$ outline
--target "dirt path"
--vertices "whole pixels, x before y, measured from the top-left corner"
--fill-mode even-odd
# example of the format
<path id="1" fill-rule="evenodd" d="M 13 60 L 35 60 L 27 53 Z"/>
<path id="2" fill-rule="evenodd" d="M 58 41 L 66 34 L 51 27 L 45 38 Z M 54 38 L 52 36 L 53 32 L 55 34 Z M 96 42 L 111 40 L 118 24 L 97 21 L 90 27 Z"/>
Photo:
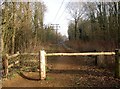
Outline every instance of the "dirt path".
<path id="1" fill-rule="evenodd" d="M 47 79 L 42 81 L 36 80 L 40 77 L 39 76 L 37 72 L 25 72 L 24 75 L 30 78 L 26 78 L 23 76 L 16 75 L 15 78 L 13 78 L 10 80 L 3 81 L 3 87 L 37 87 L 120 87 L 120 79 L 116 79 L 112 76 L 114 76 L 114 74 L 108 70 L 104 69 L 101 69 L 95 66 L 94 65 L 94 60 L 93 58 L 85 57 L 48 57 L 47 60 L 48 65 L 50 69 L 50 70 L 47 74 Z M 66 49 L 62 49 L 62 51 L 66 52 L 67 51 Z M 61 51 L 60 49 L 59 51 Z"/>

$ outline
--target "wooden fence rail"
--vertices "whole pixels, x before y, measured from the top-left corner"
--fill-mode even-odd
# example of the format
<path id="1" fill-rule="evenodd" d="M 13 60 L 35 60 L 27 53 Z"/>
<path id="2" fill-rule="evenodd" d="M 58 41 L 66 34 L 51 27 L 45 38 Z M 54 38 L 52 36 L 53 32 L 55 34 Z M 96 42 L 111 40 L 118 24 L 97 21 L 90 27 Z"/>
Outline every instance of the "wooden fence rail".
<path id="1" fill-rule="evenodd" d="M 97 56 L 102 56 L 100 55 L 106 56 L 106 55 L 110 56 L 111 55 L 115 55 L 115 77 L 120 78 L 120 50 L 118 49 L 119 50 L 115 50 L 115 52 L 94 52 L 80 53 L 47 53 L 43 50 L 40 50 L 39 53 L 21 53 L 17 52 L 16 54 L 10 56 L 7 54 L 4 61 L 5 61 L 5 66 L 4 64 L 5 68 L 5 73 L 7 76 L 8 72 L 8 68 L 13 67 L 11 66 L 15 66 L 13 65 L 19 63 L 19 60 L 17 61 L 13 64 L 8 65 L 8 59 L 10 59 L 16 57 L 20 55 L 24 56 L 27 55 L 35 56 L 39 56 L 39 71 L 40 79 L 42 80 L 46 79 L 46 67 L 45 69 L 46 65 L 46 60 L 45 59 L 48 55 L 48 57 L 53 56 L 87 56 L 92 55 L 90 56 L 95 56 L 95 63 L 97 63 Z"/>
<path id="2" fill-rule="evenodd" d="M 44 56 L 87 56 L 91 55 L 94 56 L 107 55 L 115 55 L 115 52 L 91 52 L 87 53 L 49 53 Z"/>
<path id="3" fill-rule="evenodd" d="M 17 64 L 21 61 L 18 60 L 13 63 L 9 65 L 8 64 L 8 68 L 10 68 L 16 64 Z"/>
<path id="4" fill-rule="evenodd" d="M 21 53 L 17 52 L 16 54 L 10 55 L 6 54 L 3 60 L 5 61 L 3 61 L 4 63 L 3 62 L 5 76 L 7 76 L 9 72 L 9 68 L 13 67 L 14 65 L 20 63 L 20 61 L 18 60 L 11 64 L 9 64 L 9 60 L 13 58 L 15 58 L 19 56 L 31 55 L 32 56 L 38 56 L 40 54 L 38 53 Z M 36 62 L 36 60 L 32 61 L 35 62 Z"/>
<path id="5" fill-rule="evenodd" d="M 42 55 L 40 60 L 43 60 L 41 62 L 41 66 L 45 66 L 45 57 L 48 56 L 87 56 L 92 55 L 90 56 L 95 56 L 95 63 L 97 63 L 97 56 L 102 56 L 100 55 L 106 56 L 106 55 L 110 56 L 111 55 L 115 55 L 115 66 L 116 64 L 115 71 L 115 77 L 120 78 L 120 50 L 115 50 L 115 52 L 95 52 L 81 53 L 47 53 L 43 50 L 42 49 L 41 55 Z M 46 70 L 43 69 L 42 72 L 44 73 L 41 73 L 41 78 L 43 79 L 47 78 L 45 77 L 46 75 Z"/>
<path id="6" fill-rule="evenodd" d="M 7 54 L 6 55 L 7 59 L 9 59 L 19 56 L 20 54 L 18 51 L 17 53 L 10 56 Z"/>
<path id="7" fill-rule="evenodd" d="M 18 51 L 17 53 L 10 56 L 7 54 L 5 56 L 3 60 L 4 60 L 4 61 L 3 65 L 4 63 L 3 67 L 4 65 L 4 70 L 5 76 L 7 76 L 9 71 L 8 68 L 12 68 L 11 67 L 15 65 L 13 64 L 18 64 L 19 62 L 20 61 L 16 61 L 15 63 L 9 65 L 9 59 L 11 59 L 19 56 L 20 54 Z"/>
<path id="8" fill-rule="evenodd" d="M 21 53 L 20 55 L 24 56 L 27 55 L 34 56 L 38 56 L 40 54 L 38 53 Z"/>

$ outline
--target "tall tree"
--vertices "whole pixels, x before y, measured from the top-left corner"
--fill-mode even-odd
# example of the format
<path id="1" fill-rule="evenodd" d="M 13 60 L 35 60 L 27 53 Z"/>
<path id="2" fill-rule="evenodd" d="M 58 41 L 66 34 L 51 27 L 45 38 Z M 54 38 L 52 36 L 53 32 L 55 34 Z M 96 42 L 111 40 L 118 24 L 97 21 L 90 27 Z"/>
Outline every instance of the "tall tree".
<path id="1" fill-rule="evenodd" d="M 34 16 L 33 21 L 34 25 L 35 39 L 36 43 L 38 39 L 38 31 L 43 33 L 43 35 L 42 33 L 40 38 L 42 39 L 40 40 L 44 39 L 45 36 L 44 35 L 44 31 L 42 31 L 43 29 L 43 22 L 44 14 L 46 10 L 46 8 L 44 4 L 40 2 L 38 2 L 36 3 L 35 1 L 34 6 Z"/>
<path id="2" fill-rule="evenodd" d="M 68 5 L 70 6 L 67 8 L 69 12 L 69 14 L 70 14 L 74 21 L 75 26 L 74 29 L 75 30 L 74 37 L 76 41 L 77 38 L 77 27 L 79 19 L 83 16 L 85 9 L 83 6 L 83 3 L 81 2 L 77 3 L 79 2 L 72 2 Z"/>
<path id="3" fill-rule="evenodd" d="M 120 0 L 118 3 L 118 13 L 117 11 L 118 17 L 118 48 L 120 48 Z"/>
<path id="4" fill-rule="evenodd" d="M 13 26 L 12 24 L 13 28 L 12 40 L 12 44 L 11 47 L 12 45 L 11 53 L 14 54 L 15 48 L 15 40 L 16 28 L 16 24 L 15 26 L 16 22 L 16 2 L 12 2 L 13 4 L 13 9 L 12 7 L 13 11 L 12 9 L 13 16 L 13 20 L 12 18 L 13 22 Z"/>

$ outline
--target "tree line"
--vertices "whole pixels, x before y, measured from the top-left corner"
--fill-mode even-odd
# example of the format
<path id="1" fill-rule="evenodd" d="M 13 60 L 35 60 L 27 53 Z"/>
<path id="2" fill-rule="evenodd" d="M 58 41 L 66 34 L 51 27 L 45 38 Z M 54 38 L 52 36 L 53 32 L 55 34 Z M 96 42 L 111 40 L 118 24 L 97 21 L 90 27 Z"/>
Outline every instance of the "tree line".
<path id="1" fill-rule="evenodd" d="M 78 40 L 91 41 L 95 40 L 99 41 L 100 40 L 108 42 L 112 42 L 117 48 L 120 48 L 120 1 L 118 2 L 72 2 L 70 3 L 68 8 L 67 8 L 69 13 L 72 18 L 73 19 L 69 22 L 68 31 L 69 40 Z"/>
<path id="2" fill-rule="evenodd" d="M 16 2 L 8 1 L 10 2 L 4 1 L 0 3 L 0 8 L 2 12 L 0 14 L 1 20 L 1 24 L 0 26 L 2 30 L 1 39 L 1 49 L 3 53 L 8 53 L 13 54 L 18 51 L 23 52 L 27 50 L 31 45 L 33 48 L 36 47 L 38 45 L 40 45 L 46 43 L 55 43 L 56 41 L 56 37 L 57 37 L 59 41 L 60 39 L 61 41 L 62 37 L 60 34 L 56 34 L 56 32 L 53 26 L 50 26 L 44 25 L 44 16 L 47 9 L 47 8 L 43 2 Z"/>

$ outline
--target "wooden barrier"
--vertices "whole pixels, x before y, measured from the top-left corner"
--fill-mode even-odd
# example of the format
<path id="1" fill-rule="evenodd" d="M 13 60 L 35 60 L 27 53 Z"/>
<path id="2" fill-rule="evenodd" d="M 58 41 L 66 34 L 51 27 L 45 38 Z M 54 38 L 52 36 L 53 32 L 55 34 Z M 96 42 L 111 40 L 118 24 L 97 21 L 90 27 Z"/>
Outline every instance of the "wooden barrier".
<path id="1" fill-rule="evenodd" d="M 95 60 L 95 64 L 97 67 L 98 63 L 98 57 L 96 56 L 94 56 Z M 97 52 L 95 49 L 94 52 Z"/>
<path id="2" fill-rule="evenodd" d="M 9 68 L 13 66 L 14 66 L 14 64 L 8 65 L 8 59 L 10 59 L 16 57 L 20 55 L 31 55 L 35 56 L 39 55 L 39 75 L 41 80 L 47 79 L 46 78 L 46 59 L 45 61 L 46 56 L 91 56 L 89 55 L 94 56 L 95 56 L 95 65 L 97 65 L 97 56 L 99 56 L 104 55 L 102 56 L 107 55 L 115 55 L 115 66 L 116 64 L 115 69 L 115 77 L 120 78 L 120 50 L 115 50 L 115 52 L 96 52 L 96 49 L 94 52 L 82 53 L 49 53 L 45 54 L 47 53 L 43 50 L 40 50 L 39 53 L 23 53 L 21 54 L 18 52 L 15 54 L 11 56 L 10 56 L 7 54 L 4 60 L 5 62 L 5 73 L 7 76 L 8 72 L 8 68 Z M 15 64 L 19 63 L 19 61 L 16 61 Z"/>
<path id="3" fill-rule="evenodd" d="M 4 64 L 3 62 L 4 65 L 4 68 L 5 76 L 9 75 L 8 74 L 8 60 L 6 54 L 3 60 L 4 60 Z"/>
<path id="4" fill-rule="evenodd" d="M 5 76 L 7 76 L 9 72 L 9 68 L 13 67 L 14 65 L 20 63 L 20 61 L 18 60 L 11 64 L 9 64 L 9 60 L 16 57 L 21 56 L 19 55 L 25 56 L 25 55 L 38 56 L 40 54 L 38 53 L 21 53 L 17 52 L 16 54 L 10 55 L 6 54 L 3 59 L 4 59 L 4 64 L 3 62 L 4 68 Z M 37 62 L 37 60 L 36 60 L 32 62 Z M 41 63 L 41 62 L 40 61 L 40 63 Z"/>
<path id="5" fill-rule="evenodd" d="M 106 55 L 115 55 L 115 52 L 91 52 L 87 53 L 49 53 L 44 56 L 88 56 L 92 55 L 93 56 Z"/>
<path id="6" fill-rule="evenodd" d="M 96 52 L 96 49 L 94 52 L 84 53 L 50 53 L 46 54 L 44 50 L 43 56 L 44 56 L 44 57 L 42 57 L 40 57 L 44 59 L 42 60 L 45 60 L 45 55 L 46 56 L 87 56 L 92 55 L 90 56 L 95 56 L 95 63 L 97 66 L 97 56 L 104 56 L 109 55 L 107 56 L 112 55 L 116 55 L 115 58 L 116 59 L 115 64 L 116 65 L 115 70 L 115 77 L 120 78 L 120 50 L 116 50 L 115 52 Z M 44 71 L 44 75 L 45 73 L 46 75 L 45 70 L 42 70 Z M 46 76 L 45 74 L 44 76 Z M 44 66 L 44 65 L 43 64 L 43 66 Z"/>
<path id="7" fill-rule="evenodd" d="M 22 53 L 19 55 L 25 56 L 26 55 L 35 56 L 39 56 L 39 76 L 40 80 L 42 80 L 46 79 L 46 63 L 45 56 L 46 54 L 44 50 L 40 50 L 39 53 Z M 35 62 L 35 61 L 34 60 L 34 62 Z"/>
<path id="8" fill-rule="evenodd" d="M 16 64 L 20 63 L 19 62 L 19 60 L 17 61 L 16 62 L 9 65 L 8 64 L 8 68 L 10 68 Z"/>
<path id="9" fill-rule="evenodd" d="M 7 59 L 9 59 L 19 56 L 20 54 L 18 51 L 17 53 L 10 56 L 7 54 L 6 53 Z"/>
<path id="10" fill-rule="evenodd" d="M 115 52 L 115 76 L 116 78 L 120 78 L 120 49 L 116 49 Z"/>
<path id="11" fill-rule="evenodd" d="M 5 76 L 7 76 L 9 71 L 8 69 L 12 67 L 13 66 L 15 66 L 13 65 L 19 63 L 19 61 L 16 61 L 15 63 L 8 65 L 9 63 L 9 59 L 19 56 L 20 54 L 18 51 L 17 53 L 10 56 L 7 54 L 5 56 L 3 60 L 4 60 L 4 68 Z"/>
<path id="12" fill-rule="evenodd" d="M 46 52 L 44 50 L 40 50 L 39 55 L 39 71 L 40 79 L 42 80 L 46 79 L 46 63 L 45 60 L 46 62 L 45 58 Z"/>
<path id="13" fill-rule="evenodd" d="M 47 53 L 43 50 L 42 49 L 39 53 L 39 68 L 40 72 L 39 70 L 40 79 L 43 80 L 46 78 L 46 72 L 45 65 L 46 67 L 45 61 L 45 57 L 48 56 L 87 56 L 91 55 L 95 56 L 95 61 L 97 61 L 97 56 L 100 55 L 113 55 L 116 53 L 114 52 L 98 52 L 84 53 L 51 53 L 45 54 Z M 96 65 L 97 65 L 97 64 L 96 63 Z"/>
<path id="14" fill-rule="evenodd" d="M 22 53 L 19 55 L 25 56 L 26 55 L 37 56 L 40 54 L 38 53 Z"/>

